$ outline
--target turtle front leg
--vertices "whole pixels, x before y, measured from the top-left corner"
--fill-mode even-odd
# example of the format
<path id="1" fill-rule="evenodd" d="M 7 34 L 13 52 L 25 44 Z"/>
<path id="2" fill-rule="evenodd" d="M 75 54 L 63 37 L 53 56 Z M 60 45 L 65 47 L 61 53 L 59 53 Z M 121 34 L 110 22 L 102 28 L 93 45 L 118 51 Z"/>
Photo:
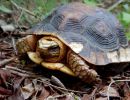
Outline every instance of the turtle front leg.
<path id="1" fill-rule="evenodd" d="M 28 35 L 28 36 L 22 38 L 17 41 L 16 46 L 19 54 L 22 55 L 26 54 L 28 51 L 35 51 L 36 46 L 37 42 L 37 40 L 36 36 L 32 35 Z"/>
<path id="2" fill-rule="evenodd" d="M 72 70 L 75 74 L 77 76 L 85 82 L 90 83 L 97 83 L 101 82 L 101 78 L 100 80 L 98 73 L 93 69 L 90 69 L 88 64 L 80 57 L 76 54 L 70 50 L 69 49 L 67 56 L 67 63 L 70 68 L 71 70 L 72 68 Z"/>

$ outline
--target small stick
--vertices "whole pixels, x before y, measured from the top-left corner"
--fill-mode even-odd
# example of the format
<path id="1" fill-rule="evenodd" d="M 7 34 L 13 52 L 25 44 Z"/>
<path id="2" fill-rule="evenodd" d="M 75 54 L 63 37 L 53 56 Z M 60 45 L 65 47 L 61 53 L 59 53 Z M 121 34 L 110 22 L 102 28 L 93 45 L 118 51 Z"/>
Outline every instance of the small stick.
<path id="1" fill-rule="evenodd" d="M 22 77 L 35 78 L 40 77 L 42 76 L 34 75 L 36 74 L 32 75 L 25 73 L 21 73 L 15 70 L 9 69 L 9 72 L 10 72 L 15 75 L 17 75 Z M 1 68 L 4 70 L 8 70 L 7 68 Z"/>
<path id="2" fill-rule="evenodd" d="M 22 73 L 26 74 L 24 73 L 29 74 L 33 75 L 33 73 L 25 71 L 26 70 L 22 70 L 16 67 L 7 66 L 4 68 L 11 70 L 17 71 L 21 73 Z"/>
<path id="3" fill-rule="evenodd" d="M 53 96 L 50 96 L 46 99 L 49 100 L 58 100 L 58 98 L 68 96 L 66 95 L 70 95 L 70 93 L 65 93 L 65 94 Z M 76 98 L 76 100 L 77 100 L 77 99 Z"/>
<path id="4" fill-rule="evenodd" d="M 30 75 L 22 73 L 16 72 L 18 71 L 10 70 L 9 70 L 11 73 L 19 76 L 25 77 L 29 77 Z"/>
<path id="5" fill-rule="evenodd" d="M 127 87 L 130 93 L 130 88 L 128 82 L 125 82 Z"/>
<path id="6" fill-rule="evenodd" d="M 10 0 L 10 1 L 16 8 L 24 11 L 33 16 L 35 16 L 35 14 L 30 11 L 26 9 L 21 7 L 14 2 L 15 1 Z"/>
<path id="7" fill-rule="evenodd" d="M 0 62 L 0 66 L 3 66 L 14 60 L 14 57 L 9 59 L 5 59 L 1 61 Z"/>
<path id="8" fill-rule="evenodd" d="M 130 80 L 125 80 L 127 79 L 123 80 L 112 80 L 108 87 L 107 92 L 107 100 L 111 100 L 109 98 L 109 92 L 112 84 L 116 82 L 130 82 Z"/>
<path id="9" fill-rule="evenodd" d="M 91 94 L 91 99 L 94 100 L 95 100 L 95 94 L 97 90 L 97 88 L 95 88 Z"/>
<path id="10" fill-rule="evenodd" d="M 118 1 L 107 9 L 109 11 L 113 10 L 114 8 L 118 6 L 118 5 L 124 1 L 125 0 L 120 0 Z"/>
<path id="11" fill-rule="evenodd" d="M 11 38 L 12 40 L 12 45 L 16 56 L 18 53 L 17 52 L 15 39 L 13 37 Z"/>
<path id="12" fill-rule="evenodd" d="M 78 93 L 85 94 L 89 92 L 87 92 L 77 91 L 64 88 L 53 85 L 45 81 L 46 82 L 44 82 L 40 80 L 37 80 L 41 82 L 42 82 L 47 85 L 49 85 L 55 88 L 55 89 L 59 89 L 69 92 Z"/>

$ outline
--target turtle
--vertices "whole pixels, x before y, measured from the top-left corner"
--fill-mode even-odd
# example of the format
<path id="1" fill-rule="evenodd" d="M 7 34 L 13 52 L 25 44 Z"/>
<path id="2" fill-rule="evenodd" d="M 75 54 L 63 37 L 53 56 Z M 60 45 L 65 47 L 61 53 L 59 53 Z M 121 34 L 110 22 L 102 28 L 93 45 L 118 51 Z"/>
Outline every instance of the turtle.
<path id="1" fill-rule="evenodd" d="M 65 4 L 57 7 L 46 17 L 40 22 L 32 28 L 27 31 L 28 36 L 18 39 L 16 46 L 19 54 L 22 55 L 27 54 L 30 59 L 37 64 L 40 64 L 46 68 L 54 70 L 59 70 L 70 75 L 75 76 L 79 78 L 83 81 L 87 83 L 98 83 L 102 81 L 101 76 L 111 72 L 111 74 L 115 73 L 116 74 L 120 73 L 127 65 L 130 61 L 130 47 L 122 26 L 116 17 L 111 13 L 102 8 L 97 7 L 93 7 L 82 3 L 68 3 L 70 4 Z M 103 73 L 105 74 L 100 74 Z"/>

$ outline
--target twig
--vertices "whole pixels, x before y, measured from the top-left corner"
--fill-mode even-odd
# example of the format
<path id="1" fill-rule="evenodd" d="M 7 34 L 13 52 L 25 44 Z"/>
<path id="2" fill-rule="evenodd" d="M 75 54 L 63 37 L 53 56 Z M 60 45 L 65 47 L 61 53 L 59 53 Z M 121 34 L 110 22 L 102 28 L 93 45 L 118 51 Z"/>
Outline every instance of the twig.
<path id="1" fill-rule="evenodd" d="M 128 82 L 125 82 L 127 87 L 130 93 L 130 88 Z"/>
<path id="2" fill-rule="evenodd" d="M 109 11 L 113 10 L 114 8 L 118 6 L 118 5 L 124 1 L 125 0 L 120 0 L 118 1 L 107 9 Z"/>
<path id="3" fill-rule="evenodd" d="M 20 15 L 17 21 L 14 17 L 13 15 L 13 18 L 14 20 L 17 25 L 20 29 L 21 32 L 22 30 L 22 29 L 18 22 L 19 22 L 23 14 L 23 10 L 21 10 Z M 17 33 L 18 33 L 18 32 L 17 31 Z"/>
<path id="4" fill-rule="evenodd" d="M 16 56 L 17 54 L 16 43 L 14 38 L 12 36 L 11 40 L 12 38 L 12 45 Z"/>
<path id="5" fill-rule="evenodd" d="M 38 84 L 36 88 L 36 82 L 35 84 L 34 79 L 32 83 L 32 84 L 34 88 L 35 92 L 36 91 L 32 99 L 33 100 L 37 100 L 33 98 L 36 98 L 37 95 L 42 85 L 42 83 L 40 83 L 38 87 Z"/>
<path id="6" fill-rule="evenodd" d="M 30 75 L 21 73 L 18 72 L 13 70 L 9 70 L 12 74 L 17 75 L 23 77 L 30 77 Z M 31 75 L 31 77 L 32 77 L 32 76 Z"/>
<path id="7" fill-rule="evenodd" d="M 15 32 L 14 32 L 10 35 L 15 36 L 21 36 L 19 37 L 23 36 L 22 37 L 24 36 L 31 35 L 33 34 L 25 32 L 22 32 L 18 31 L 20 32 L 17 31 Z M 5 32 L 4 34 L 6 34 Z"/>
<path id="8" fill-rule="evenodd" d="M 27 73 L 25 74 L 33 75 L 33 73 L 23 70 L 20 69 L 16 67 L 6 66 L 5 68 L 9 70 L 13 70 L 24 74 Z"/>
<path id="9" fill-rule="evenodd" d="M 21 76 L 21 77 L 34 78 L 40 77 L 42 76 L 34 75 L 36 74 L 32 75 L 25 73 L 21 73 L 17 71 L 9 69 L 11 70 L 8 71 L 15 75 Z M 4 70 L 8 70 L 6 68 L 2 68 Z"/>
<path id="10" fill-rule="evenodd" d="M 24 11 L 33 16 L 37 16 L 35 14 L 30 11 L 26 9 L 21 7 L 18 5 L 12 0 L 9 1 L 16 7 L 16 8 Z"/>
<path id="11" fill-rule="evenodd" d="M 50 96 L 46 99 L 49 100 L 58 100 L 58 98 L 64 97 L 68 95 L 72 95 L 69 93 L 65 93 L 65 94 L 53 96 Z M 76 100 L 77 100 L 77 99 L 76 98 Z"/>
<path id="12" fill-rule="evenodd" d="M 53 82 L 56 85 L 63 88 L 66 88 L 62 82 L 57 77 L 53 76 L 52 76 L 50 81 Z M 60 89 L 55 88 L 60 91 L 61 93 L 63 93 L 63 94 L 67 92 Z M 68 92 L 68 91 L 67 91 Z"/>
<path id="13" fill-rule="evenodd" d="M 49 85 L 55 88 L 55 89 L 59 89 L 70 92 L 83 94 L 89 93 L 87 92 L 77 91 L 64 88 L 56 86 L 51 84 L 46 81 L 44 82 L 40 80 L 37 80 L 41 82 L 42 82 L 47 85 Z"/>
<path id="14" fill-rule="evenodd" d="M 17 21 L 17 24 L 19 22 L 23 14 L 23 9 L 22 9 L 19 17 Z"/>
<path id="15" fill-rule="evenodd" d="M 94 100 L 95 100 L 95 94 L 97 90 L 97 88 L 95 88 L 91 94 L 91 99 Z"/>
<path id="16" fill-rule="evenodd" d="M 10 62 L 14 60 L 14 57 L 9 59 L 5 59 L 2 61 L 0 61 L 0 66 L 3 66 Z"/>
<path id="17" fill-rule="evenodd" d="M 112 84 L 116 82 L 130 82 L 130 80 L 112 80 L 108 87 L 107 92 L 107 100 L 111 100 L 109 98 L 109 92 Z"/>

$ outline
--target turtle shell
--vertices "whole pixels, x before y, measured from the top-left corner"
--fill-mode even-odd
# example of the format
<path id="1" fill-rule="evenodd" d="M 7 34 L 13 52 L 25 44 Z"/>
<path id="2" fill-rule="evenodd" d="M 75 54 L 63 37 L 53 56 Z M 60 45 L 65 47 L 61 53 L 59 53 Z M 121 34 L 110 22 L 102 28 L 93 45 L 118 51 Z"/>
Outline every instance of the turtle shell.
<path id="1" fill-rule="evenodd" d="M 81 3 L 69 3 L 71 4 L 63 5 L 57 8 L 48 16 L 41 22 L 34 27 L 28 32 L 30 32 L 36 35 L 52 35 L 56 36 L 76 53 L 85 60 L 90 63 L 96 65 L 104 65 L 112 63 L 129 62 L 130 60 L 130 48 L 128 44 L 128 40 L 127 40 L 122 27 L 119 22 L 116 18 L 115 16 L 103 9 L 94 7 L 91 7 Z"/>

